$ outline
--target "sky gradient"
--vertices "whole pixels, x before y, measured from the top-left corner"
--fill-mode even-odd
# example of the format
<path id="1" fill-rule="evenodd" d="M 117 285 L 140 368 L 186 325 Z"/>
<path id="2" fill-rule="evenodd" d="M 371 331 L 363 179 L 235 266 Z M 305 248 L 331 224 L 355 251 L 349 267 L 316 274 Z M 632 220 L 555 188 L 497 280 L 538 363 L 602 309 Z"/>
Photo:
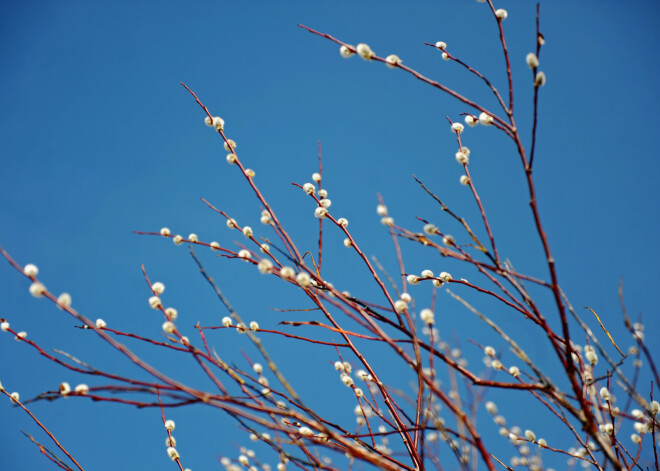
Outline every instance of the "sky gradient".
<path id="1" fill-rule="evenodd" d="M 146 305 L 149 292 L 139 266 L 144 264 L 151 278 L 166 283 L 168 303 L 179 308 L 181 324 L 194 336 L 194 323 L 217 324 L 225 312 L 197 271 L 185 248 L 157 238 L 134 235 L 133 230 L 158 231 L 162 226 L 230 246 L 239 236 L 228 231 L 223 220 L 200 201 L 201 196 L 259 232 L 260 207 L 236 169 L 227 165 L 220 138 L 203 124 L 203 113 L 179 82 L 185 82 L 213 112 L 226 120 L 226 135 L 236 140 L 241 161 L 257 172 L 255 180 L 303 250 L 316 251 L 317 225 L 309 200 L 290 183 L 305 183 L 317 169 L 317 141 L 322 142 L 325 183 L 336 215 L 348 217 L 353 235 L 394 274 L 398 269 L 391 242 L 374 210 L 380 193 L 398 225 L 420 231 L 419 216 L 456 235 L 461 231 L 413 181 L 414 173 L 483 236 L 475 203 L 458 179 L 462 172 L 453 157 L 457 146 L 446 120 L 472 110 L 402 72 L 356 58 L 341 59 L 336 45 L 296 27 L 301 23 L 351 43 L 367 42 L 378 55 L 398 54 L 404 63 L 494 110 L 497 104 L 484 85 L 423 43 L 444 40 L 451 52 L 487 75 L 502 92 L 506 89 L 505 70 L 495 24 L 486 5 L 473 1 L 409 2 L 164 2 L 26 1 L 0 5 L 0 65 L 4 84 L 0 99 L 0 245 L 22 265 L 35 262 L 48 289 L 71 292 L 75 308 L 91 318 L 101 317 L 118 328 L 158 338 L 162 320 Z M 549 81 L 541 91 L 536 175 L 539 207 L 557 264 L 560 283 L 576 308 L 593 307 L 626 349 L 632 342 L 623 329 L 616 287 L 622 278 L 629 312 L 643 319 L 648 337 L 660 329 L 657 310 L 658 262 L 658 155 L 660 146 L 656 51 L 660 5 L 650 1 L 555 1 L 542 2 L 541 29 L 547 41 L 540 60 Z M 35 403 L 32 408 L 88 470 L 151 469 L 172 466 L 165 453 L 165 438 L 158 412 L 74 399 Z M 490 218 L 500 251 L 521 272 L 547 279 L 541 248 L 531 217 L 523 174 L 512 144 L 493 128 L 467 128 L 463 142 L 472 149 L 471 170 Z M 62 349 L 88 363 L 114 371 L 141 374 L 47 302 L 29 297 L 25 279 L 3 261 L 0 265 L 0 314 L 47 349 Z M 209 271 L 243 317 L 272 328 L 282 319 L 310 320 L 316 314 L 275 312 L 273 308 L 308 308 L 303 299 L 245 266 L 198 251 Z M 226 416 L 209 423 L 206 409 L 196 407 L 172 411 L 184 464 L 194 470 L 219 469 L 218 456 L 237 456 L 237 445 L 252 446 L 268 464 L 276 458 L 253 443 Z M 330 369 L 335 356 L 273 339 L 272 352 L 313 405 L 351 421 L 352 403 Z M 4 334 L 0 336 L 0 382 L 26 400 L 63 382 L 94 384 L 94 378 L 75 377 Z M 495 3 L 509 11 L 505 24 L 514 77 L 516 118 L 523 135 L 530 136 L 532 86 L 524 56 L 534 47 L 535 4 L 523 0 Z M 7 448 L 1 461 L 9 469 L 48 469 L 49 464 L 19 430 L 39 435 L 34 423 L 7 402 L 0 407 L 0 440 Z M 327 277 L 360 297 L 378 299 L 374 283 L 341 244 L 342 236 L 327 234 Z M 486 342 L 489 335 L 446 295 L 438 301 L 443 338 Z M 456 277 L 477 278 L 476 272 L 404 243 L 404 256 L 409 272 L 450 270 Z M 202 387 L 210 387 L 183 362 L 146 349 L 143 357 Z M 254 355 L 244 341 L 224 332 L 215 336 L 219 351 L 239 362 L 241 348 Z M 534 331 L 518 319 L 505 321 L 512 332 L 523 336 Z M 525 429 L 525 415 L 511 403 L 505 413 Z M 491 441 L 507 457 L 512 450 L 493 431 Z M 566 461 L 549 455 L 547 463 L 560 470 Z M 402 365 L 391 365 L 393 375 L 406 371 Z M 549 424 L 548 440 L 561 433 Z M 474 362 L 481 354 L 466 343 Z M 534 352 L 543 363 L 543 347 Z M 430 296 L 419 291 L 420 304 Z"/>

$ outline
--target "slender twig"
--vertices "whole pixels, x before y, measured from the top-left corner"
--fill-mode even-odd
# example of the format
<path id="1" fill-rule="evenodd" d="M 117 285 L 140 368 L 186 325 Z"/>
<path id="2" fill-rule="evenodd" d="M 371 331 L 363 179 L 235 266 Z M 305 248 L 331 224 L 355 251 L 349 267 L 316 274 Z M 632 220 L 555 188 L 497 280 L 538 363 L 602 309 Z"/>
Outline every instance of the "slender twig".
<path id="1" fill-rule="evenodd" d="M 493 250 L 494 262 L 499 269 L 501 264 L 495 241 L 483 204 L 470 175 L 467 161 L 463 165 L 465 171 L 468 178 L 468 184 L 472 192 L 478 207 Z M 463 146 L 460 133 L 457 131 L 456 136 L 460 153 L 463 151 Z M 450 124 L 453 122 L 447 117 Z"/>
<path id="2" fill-rule="evenodd" d="M 438 82 L 428 78 L 415 70 L 402 64 L 398 64 L 397 67 L 409 73 L 419 80 L 428 84 L 444 92 L 457 99 L 463 103 L 489 115 L 493 116 L 495 120 L 493 124 L 498 123 L 503 130 L 509 133 L 509 124 L 504 121 L 495 114 L 487 110 L 477 103 L 463 96 Z M 319 32 L 300 23 L 298 26 L 310 32 L 311 33 L 330 40 L 340 45 L 349 47 L 351 46 L 327 34 Z M 378 56 L 373 56 L 372 59 L 376 61 L 386 63 L 385 59 Z"/>
<path id="3" fill-rule="evenodd" d="M 9 398 L 14 403 L 19 406 L 22 410 L 28 414 L 31 418 L 49 437 L 55 444 L 76 466 L 80 471 L 84 471 L 80 464 L 76 460 L 63 446 L 44 424 L 25 406 L 21 403 L 19 399 L 14 397 L 4 389 L 5 388 L 0 387 L 0 392 Z"/>
<path id="4" fill-rule="evenodd" d="M 508 114 L 508 109 L 504 101 L 496 87 L 491 83 L 491 81 L 474 68 L 448 52 L 444 48 L 440 50 L 446 54 L 447 54 L 447 58 L 457 63 L 465 68 L 472 73 L 485 82 L 485 83 L 491 90 L 497 99 L 504 112 Z M 424 44 L 433 48 L 438 49 L 436 45 L 426 42 Z"/>
<path id="5" fill-rule="evenodd" d="M 321 275 L 322 254 L 323 242 L 323 218 L 319 218 L 319 227 L 318 250 L 318 258 L 317 271 L 320 277 Z M 322 153 L 321 142 L 319 139 L 318 144 L 318 161 L 319 173 L 320 177 L 318 183 L 320 191 L 322 188 L 321 184 L 322 184 L 323 171 L 322 160 Z"/>

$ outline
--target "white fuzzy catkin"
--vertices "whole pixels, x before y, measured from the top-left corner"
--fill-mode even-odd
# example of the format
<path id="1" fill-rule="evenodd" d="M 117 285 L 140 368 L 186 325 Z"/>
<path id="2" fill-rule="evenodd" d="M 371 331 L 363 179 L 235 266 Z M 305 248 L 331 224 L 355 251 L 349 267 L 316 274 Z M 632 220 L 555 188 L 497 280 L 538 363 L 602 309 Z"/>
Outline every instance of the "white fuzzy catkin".
<path id="1" fill-rule="evenodd" d="M 538 67 L 539 66 L 539 62 L 538 58 L 535 53 L 531 52 L 527 54 L 526 58 L 526 62 L 528 66 L 532 69 L 534 69 Z"/>
<path id="2" fill-rule="evenodd" d="M 368 45 L 364 43 L 359 43 L 356 49 L 358 54 L 361 58 L 362 58 L 366 60 L 371 60 L 375 55 L 375 54 Z"/>
<path id="3" fill-rule="evenodd" d="M 349 58 L 353 56 L 354 54 L 353 50 L 350 49 L 354 49 L 353 46 L 342 45 L 340 48 L 340 55 L 344 58 Z"/>

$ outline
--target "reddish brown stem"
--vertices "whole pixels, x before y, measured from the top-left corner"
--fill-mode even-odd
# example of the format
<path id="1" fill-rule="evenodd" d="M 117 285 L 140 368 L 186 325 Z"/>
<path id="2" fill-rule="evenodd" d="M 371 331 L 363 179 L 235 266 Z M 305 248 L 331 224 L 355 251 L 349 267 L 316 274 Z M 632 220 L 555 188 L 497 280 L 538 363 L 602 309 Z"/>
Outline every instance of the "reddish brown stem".
<path id="1" fill-rule="evenodd" d="M 76 461 L 74 457 L 70 454 L 50 431 L 45 425 L 34 416 L 30 410 L 21 403 L 19 399 L 15 399 L 4 389 L 0 387 L 0 392 L 9 398 L 31 417 L 34 422 L 44 431 L 55 444 L 76 466 L 80 471 L 84 471 L 80 464 Z"/>

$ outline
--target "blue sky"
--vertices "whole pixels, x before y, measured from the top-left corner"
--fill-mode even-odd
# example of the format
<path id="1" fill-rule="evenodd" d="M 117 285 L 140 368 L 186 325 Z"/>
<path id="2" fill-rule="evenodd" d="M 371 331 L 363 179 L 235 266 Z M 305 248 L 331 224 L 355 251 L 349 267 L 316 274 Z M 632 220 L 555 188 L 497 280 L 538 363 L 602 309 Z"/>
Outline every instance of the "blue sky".
<path id="1" fill-rule="evenodd" d="M 159 239 L 134 235 L 133 230 L 158 230 L 161 226 L 231 246 L 237 236 L 199 200 L 202 196 L 243 223 L 259 228 L 259 205 L 235 169 L 227 165 L 219 138 L 203 125 L 203 113 L 178 82 L 185 81 L 214 113 L 222 116 L 243 162 L 257 172 L 256 181 L 303 250 L 315 250 L 316 225 L 311 204 L 290 182 L 304 183 L 316 169 L 317 140 L 323 142 L 324 179 L 336 214 L 348 217 L 353 235 L 394 274 L 397 268 L 390 240 L 375 215 L 376 193 L 381 193 L 398 224 L 419 231 L 418 215 L 457 235 L 460 231 L 414 183 L 414 172 L 483 235 L 473 200 L 457 181 L 462 171 L 453 159 L 456 145 L 446 121 L 470 109 L 405 74 L 355 58 L 342 60 L 335 45 L 297 28 L 299 22 L 352 43 L 368 42 L 379 55 L 398 54 L 404 63 L 493 109 L 496 104 L 483 85 L 422 43 L 444 40 L 454 54 L 478 68 L 504 91 L 506 82 L 495 25 L 485 5 L 472 1 L 414 2 L 167 2 L 25 1 L 0 5 L 0 53 L 4 88 L 0 96 L 0 244 L 20 263 L 36 263 L 45 284 L 55 292 L 70 291 L 75 307 L 90 318 L 102 317 L 112 326 L 157 337 L 161 321 L 145 302 L 149 294 L 139 267 L 144 263 L 151 278 L 165 282 L 170 303 L 179 309 L 181 326 L 217 323 L 224 313 L 183 248 Z M 542 2 L 542 30 L 547 40 L 540 62 L 549 79 L 540 97 L 540 128 L 535 170 L 540 209 L 557 264 L 560 282 L 576 307 L 592 306 L 627 348 L 631 341 L 621 328 L 617 284 L 623 277 L 629 312 L 643 318 L 648 334 L 659 330 L 655 292 L 658 282 L 658 112 L 658 62 L 654 60 L 660 8 L 656 2 Z M 170 464 L 163 446 L 165 439 L 158 412 L 73 400 L 34 404 L 34 410 L 87 469 L 150 469 Z M 491 127 L 467 129 L 463 139 L 472 150 L 471 170 L 488 211 L 500 250 L 520 272 L 546 277 L 541 248 L 532 225 L 522 173 L 512 145 Z M 6 264 L 0 264 L 0 315 L 45 347 L 63 349 L 89 363 L 115 371 L 140 373 L 46 302 L 29 297 L 27 281 Z M 239 312 L 270 328 L 285 317 L 271 308 L 305 308 L 305 301 L 242 265 L 202 253 L 204 262 Z M 248 438 L 221 414 L 211 423 L 204 408 L 173 411 L 184 464 L 194 470 L 213 469 L 219 455 L 234 456 Z M 331 372 L 332 354 L 274 340 L 271 349 L 300 389 L 322 408 L 333 406 L 350 422 L 353 403 Z M 53 366 L 7 336 L 0 336 L 0 381 L 26 398 L 57 387 L 60 381 L 96 383 Z M 526 0 L 496 3 L 510 12 L 505 25 L 512 60 L 518 124 L 529 135 L 532 86 L 524 57 L 534 46 L 534 5 Z M 27 417 L 7 404 L 0 408 L 0 436 L 8 469 L 43 469 L 45 460 L 18 430 L 39 434 Z M 341 237 L 328 234 L 327 276 L 353 292 L 376 297 L 373 282 L 341 245 Z M 446 295 L 440 299 L 443 338 L 487 342 L 488 336 Z M 454 265 L 410 244 L 403 244 L 409 271 L 447 270 L 469 279 L 478 277 L 471 268 Z M 178 359 L 161 358 L 157 351 L 144 350 L 144 357 L 192 381 L 201 381 Z M 255 355 L 241 340 L 224 333 L 214 338 L 227 357 L 241 362 L 240 349 Z M 536 332 L 520 320 L 500 318 L 518 336 Z M 286 319 L 308 320 L 312 314 L 290 313 Z M 493 434 L 493 448 L 512 451 Z M 519 410 L 510 409 L 512 422 L 522 420 Z M 539 362 L 546 362 L 543 346 L 537 349 Z M 469 356 L 478 362 L 480 355 L 473 346 Z M 274 458 L 262 450 L 264 461 L 274 464 Z M 561 433 L 549 425 L 548 436 Z M 420 303 L 430 296 L 419 290 Z"/>

